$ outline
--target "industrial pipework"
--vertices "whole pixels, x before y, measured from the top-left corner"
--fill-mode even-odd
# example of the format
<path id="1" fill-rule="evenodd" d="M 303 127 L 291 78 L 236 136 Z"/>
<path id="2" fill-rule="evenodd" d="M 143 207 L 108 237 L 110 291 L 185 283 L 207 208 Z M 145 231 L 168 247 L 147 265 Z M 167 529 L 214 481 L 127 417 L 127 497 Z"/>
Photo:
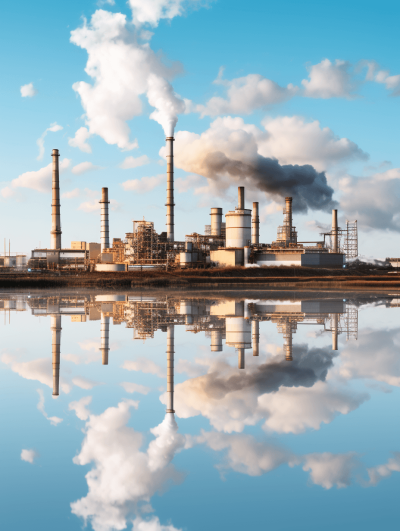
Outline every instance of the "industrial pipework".
<path id="1" fill-rule="evenodd" d="M 166 204 L 167 210 L 167 220 L 166 224 L 167 228 L 167 238 L 169 242 L 174 242 L 174 198 L 174 178 L 173 155 L 173 147 L 174 137 L 166 137 L 166 147 L 167 169 L 167 200 Z"/>
<path id="2" fill-rule="evenodd" d="M 104 253 L 106 248 L 107 250 L 110 246 L 109 245 L 109 209 L 108 190 L 107 187 L 102 188 L 102 195 L 100 203 L 101 205 L 101 252 Z"/>
<path id="3" fill-rule="evenodd" d="M 252 245 L 258 245 L 259 243 L 259 227 L 260 223 L 259 218 L 259 203 L 257 202 L 253 202 L 252 221 L 252 226 L 251 241 Z"/>
<path id="4" fill-rule="evenodd" d="M 337 210 L 333 208 L 332 213 L 332 252 L 337 254 L 338 250 L 338 223 Z"/>
<path id="5" fill-rule="evenodd" d="M 59 396 L 59 389 L 60 367 L 60 351 L 61 329 L 61 315 L 60 314 L 56 315 L 51 315 L 52 344 L 52 357 L 53 379 L 53 396 Z"/>
<path id="6" fill-rule="evenodd" d="M 222 216 L 223 212 L 222 208 L 211 208 L 211 236 L 216 236 L 220 237 L 221 236 L 222 226 Z"/>
<path id="7" fill-rule="evenodd" d="M 167 406 L 166 413 L 174 413 L 174 349 L 174 325 L 168 325 L 167 332 Z"/>
<path id="8" fill-rule="evenodd" d="M 59 176 L 59 153 L 58 149 L 53 149 L 52 154 L 52 219 L 51 242 L 51 249 L 61 249 L 61 238 L 62 230 L 61 232 L 60 209 L 60 199 Z"/>

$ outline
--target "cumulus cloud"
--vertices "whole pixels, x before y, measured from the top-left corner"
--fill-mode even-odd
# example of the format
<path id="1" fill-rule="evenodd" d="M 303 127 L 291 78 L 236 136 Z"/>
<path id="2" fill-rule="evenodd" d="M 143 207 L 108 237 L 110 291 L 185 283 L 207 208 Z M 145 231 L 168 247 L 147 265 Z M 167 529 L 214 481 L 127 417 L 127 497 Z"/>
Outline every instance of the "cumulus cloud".
<path id="1" fill-rule="evenodd" d="M 87 406 L 91 403 L 92 399 L 92 397 L 91 396 L 87 396 L 80 399 L 81 400 L 71 402 L 68 407 L 69 411 L 74 411 L 77 417 L 81 420 L 86 420 L 89 418 L 90 414 L 90 410 L 87 409 Z"/>
<path id="2" fill-rule="evenodd" d="M 52 425 L 56 426 L 63 421 L 63 419 L 55 416 L 49 417 L 45 410 L 45 400 L 43 390 L 39 389 L 37 391 L 39 395 L 39 401 L 37 405 L 37 408 L 47 420 L 49 420 Z"/>
<path id="3" fill-rule="evenodd" d="M 158 365 L 153 361 L 146 358 L 139 358 L 135 361 L 125 361 L 122 366 L 122 368 L 131 371 L 139 371 L 144 373 L 153 374 L 161 378 L 165 378 L 167 372 L 162 367 Z"/>
<path id="4" fill-rule="evenodd" d="M 142 155 L 142 156 L 135 158 L 131 156 L 126 157 L 119 167 L 123 169 L 130 169 L 139 167 L 148 164 L 150 161 L 147 155 Z"/>
<path id="5" fill-rule="evenodd" d="M 99 202 L 100 200 L 100 192 L 90 190 L 85 188 L 84 193 L 89 197 L 93 198 L 83 202 L 79 205 L 78 210 L 88 213 L 93 213 L 99 211 L 101 207 Z M 119 210 L 121 206 L 119 202 L 114 199 L 110 199 L 110 206 L 111 210 Z"/>
<path id="6" fill-rule="evenodd" d="M 144 520 L 141 518 L 136 518 L 133 523 L 133 527 L 132 531 L 182 531 L 171 525 L 162 525 L 160 522 L 158 517 L 155 516 L 148 520 Z"/>
<path id="7" fill-rule="evenodd" d="M 149 387 L 131 382 L 123 382 L 119 385 L 121 385 L 127 393 L 137 393 L 145 395 L 147 395 L 151 390 Z"/>
<path id="8" fill-rule="evenodd" d="M 39 455 L 35 450 L 31 449 L 23 449 L 20 456 L 21 460 L 33 464 L 35 460 L 36 459 L 40 456 Z"/>
<path id="9" fill-rule="evenodd" d="M 351 67 L 350 63 L 342 60 L 337 60 L 333 63 L 328 59 L 324 59 L 319 63 L 309 67 L 309 80 L 304 79 L 302 82 L 304 89 L 303 93 L 306 97 L 327 99 L 332 98 L 350 98 L 356 87 L 352 78 Z"/>
<path id="10" fill-rule="evenodd" d="M 226 98 L 218 97 L 213 97 L 204 105 L 199 105 L 196 110 L 201 113 L 201 117 L 208 116 L 215 116 L 223 114 L 250 114 L 255 110 L 270 105 L 279 103 L 287 100 L 293 97 L 299 89 L 290 84 L 286 87 L 282 87 L 273 81 L 257 74 L 252 74 L 231 80 L 222 80 L 222 69 L 220 73 L 214 83 L 225 86 L 227 94 Z"/>
<path id="11" fill-rule="evenodd" d="M 79 376 L 72 379 L 72 383 L 76 386 L 82 389 L 89 390 L 98 385 L 102 385 L 100 383 L 80 376 Z"/>
<path id="12" fill-rule="evenodd" d="M 38 92 L 35 88 L 33 84 L 34 83 L 30 83 L 20 87 L 21 96 L 24 97 L 34 97 Z"/>
<path id="13" fill-rule="evenodd" d="M 374 467 L 368 468 L 367 470 L 369 478 L 369 485 L 373 486 L 379 483 L 383 479 L 387 478 L 391 476 L 393 472 L 400 472 L 400 452 L 395 452 L 394 457 L 389 459 L 387 463 Z"/>
<path id="14" fill-rule="evenodd" d="M 43 158 L 45 149 L 44 148 L 44 140 L 48 133 L 51 132 L 57 132 L 63 129 L 63 127 L 54 122 L 44 131 L 37 141 L 37 144 L 39 148 L 39 154 L 37 158 L 37 160 L 41 160 Z"/>
<path id="15" fill-rule="evenodd" d="M 208 3 L 203 0 L 146 0 L 144 3 L 143 0 L 127 0 L 132 11 L 132 15 L 134 23 L 139 26 L 145 24 L 156 27 L 161 19 L 171 19 L 184 13 L 187 7 L 199 7 Z"/>
<path id="16" fill-rule="evenodd" d="M 87 142 L 90 136 L 89 130 L 85 127 L 80 127 L 76 132 L 74 138 L 69 138 L 68 143 L 71 147 L 77 147 L 82 151 L 86 153 L 91 153 L 92 151 L 91 146 Z"/>
<path id="17" fill-rule="evenodd" d="M 65 192 L 60 196 L 64 199 L 69 199 L 76 198 L 80 196 L 80 189 L 78 188 L 76 188 L 68 192 Z"/>
<path id="18" fill-rule="evenodd" d="M 93 463 L 93 468 L 86 475 L 89 494 L 71 504 L 72 513 L 90 522 L 95 531 L 110 531 L 114 529 L 125 529 L 127 520 L 140 510 L 141 505 L 148 504 L 154 494 L 174 482 L 179 481 L 181 477 L 171 463 L 174 455 L 184 447 L 185 438 L 178 433 L 173 414 L 167 414 L 163 422 L 151 431 L 155 437 L 148 446 L 147 450 L 143 450 L 144 437 L 127 425 L 131 408 L 137 408 L 138 403 L 130 400 L 109 408 L 99 415 L 90 414 L 87 418 L 85 426 L 85 437 L 80 452 L 74 459 L 74 463 L 83 466 Z M 148 527 L 149 521 L 142 520 L 140 514 L 135 514 L 139 518 L 135 523 L 140 531 L 154 528 Z M 172 531 L 167 527 L 160 527 L 164 531 Z M 153 517 L 152 524 L 159 523 Z M 87 415 L 86 408 L 83 415 Z"/>
<path id="19" fill-rule="evenodd" d="M 25 172 L 11 182 L 11 186 L 14 188 L 27 188 L 35 190 L 42 193 L 46 193 L 51 192 L 52 184 L 52 162 L 49 165 L 36 171 Z M 64 159 L 60 162 L 59 167 L 60 173 L 64 172 L 70 166 L 71 160 L 69 159 Z"/>
<path id="20" fill-rule="evenodd" d="M 172 133 L 171 129 L 177 121 L 177 113 L 185 111 L 185 103 L 173 90 L 169 82 L 179 70 L 178 65 L 165 66 L 160 57 L 152 51 L 148 43 L 139 44 L 134 34 L 128 29 L 126 16 L 120 13 L 113 13 L 98 9 L 92 16 L 90 23 L 84 22 L 83 26 L 71 32 L 71 42 L 87 51 L 88 59 L 85 71 L 93 80 L 93 84 L 82 81 L 73 84 L 73 89 L 79 94 L 85 114 L 86 125 L 90 134 L 97 134 L 109 144 L 117 145 L 121 150 L 130 150 L 137 147 L 137 141 L 130 140 L 130 131 L 127 121 L 141 114 L 143 109 L 142 96 L 146 94 L 151 105 L 157 109 L 151 116 L 164 126 L 167 136 Z M 143 12 L 152 2 L 139 2 L 138 9 Z"/>
<path id="21" fill-rule="evenodd" d="M 379 64 L 373 61 L 364 61 L 361 66 L 367 66 L 366 80 L 370 81 L 374 81 L 378 83 L 386 85 L 386 89 L 391 90 L 391 96 L 400 96 L 400 75 L 390 75 L 390 72 L 387 70 L 382 70 L 379 65 Z"/>
<path id="22" fill-rule="evenodd" d="M 348 175 L 340 179 L 338 187 L 341 192 L 340 203 L 340 207 L 347 219 L 357 219 L 359 227 L 364 231 L 377 230 L 391 230 L 400 232 L 400 168 L 394 168 L 382 173 L 378 173 L 370 177 L 356 177 Z"/>
<path id="23" fill-rule="evenodd" d="M 326 489 L 330 489 L 335 486 L 338 488 L 348 487 L 351 483 L 354 470 L 360 467 L 359 459 L 355 453 L 341 454 L 334 454 L 327 452 L 320 454 L 310 454 L 306 456 L 303 470 L 310 472 L 310 477 L 313 483 L 321 486 Z"/>
<path id="24" fill-rule="evenodd" d="M 71 171 L 76 175 L 80 175 L 94 170 L 101 169 L 103 169 L 98 166 L 92 164 L 94 163 L 87 161 L 85 162 L 79 163 L 79 164 L 73 167 Z"/>
<path id="25" fill-rule="evenodd" d="M 200 135 L 186 131 L 179 131 L 176 136 L 176 150 L 175 163 L 177 167 L 188 172 L 204 176 L 218 188 L 226 189 L 232 184 L 247 185 L 250 190 L 254 189 L 265 192 L 269 200 L 280 199 L 286 196 L 293 196 L 293 211 L 306 212 L 310 209 L 330 211 L 336 203 L 332 200 L 333 190 L 327 183 L 326 175 L 322 172 L 318 172 L 310 165 L 281 165 L 275 158 L 263 156 L 260 152 L 260 147 L 268 137 L 268 133 L 246 123 L 240 118 L 225 117 L 216 119 L 207 130 Z M 166 152 L 163 147 L 159 154 Z"/>
<path id="26" fill-rule="evenodd" d="M 166 179 L 166 174 L 159 174 L 159 175 L 148 177 L 143 177 L 139 179 L 134 179 L 126 181 L 120 184 L 125 191 L 133 191 L 139 193 L 146 193 L 152 190 L 163 183 Z"/>

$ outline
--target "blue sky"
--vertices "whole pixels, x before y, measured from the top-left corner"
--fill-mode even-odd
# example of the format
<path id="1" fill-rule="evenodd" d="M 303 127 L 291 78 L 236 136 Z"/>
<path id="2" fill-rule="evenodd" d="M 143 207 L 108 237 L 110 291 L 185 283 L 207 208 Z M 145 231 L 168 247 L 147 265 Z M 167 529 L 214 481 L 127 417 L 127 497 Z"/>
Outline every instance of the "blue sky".
<path id="1" fill-rule="evenodd" d="M 2 174 L 0 200 L 3 219 L 1 238 L 11 238 L 12 250 L 28 252 L 37 245 L 49 246 L 51 196 L 48 166 L 52 148 L 59 148 L 65 169 L 61 176 L 63 246 L 69 246 L 71 240 L 99 241 L 100 216 L 97 203 L 101 187 L 108 186 L 112 204 L 110 236 L 122 237 L 131 230 L 131 219 L 153 220 L 159 233 L 165 229 L 165 168 L 162 151 L 165 135 L 161 124 L 149 117 L 157 107 L 160 121 L 176 117 L 176 237 L 182 240 L 189 231 L 201 232 L 209 220 L 209 207 L 222 206 L 225 212 L 236 205 L 236 186 L 245 184 L 248 201 L 260 200 L 262 220 L 261 237 L 266 243 L 274 239 L 281 216 L 282 197 L 287 190 L 274 195 L 259 187 L 253 175 L 234 176 L 209 164 L 209 154 L 222 153 L 230 161 L 243 163 L 252 169 L 258 160 L 277 159 L 280 165 L 310 165 L 323 176 L 322 191 L 338 204 L 340 220 L 359 219 L 360 254 L 378 257 L 399 255 L 400 162 L 398 152 L 398 115 L 400 87 L 397 24 L 399 11 L 398 2 L 274 2 L 223 0 L 209 2 L 173 0 L 133 1 L 73 2 L 55 5 L 49 2 L 8 4 L 0 23 L 3 42 L 0 53 L 3 67 L 1 109 Z M 329 223 L 331 203 L 322 201 L 321 189 L 312 185 L 302 195 L 316 198 L 294 216 L 301 240 L 318 239 L 318 227 Z M 87 96 L 74 85 L 80 81 L 92 85 Z M 51 127 L 43 139 L 44 154 L 41 159 L 37 141 Z M 141 63 L 131 59 L 139 52 L 146 58 Z M 85 72 L 89 60 L 98 71 Z M 92 40 L 85 40 L 85 23 Z M 299 169 L 298 184 L 304 179 Z"/>

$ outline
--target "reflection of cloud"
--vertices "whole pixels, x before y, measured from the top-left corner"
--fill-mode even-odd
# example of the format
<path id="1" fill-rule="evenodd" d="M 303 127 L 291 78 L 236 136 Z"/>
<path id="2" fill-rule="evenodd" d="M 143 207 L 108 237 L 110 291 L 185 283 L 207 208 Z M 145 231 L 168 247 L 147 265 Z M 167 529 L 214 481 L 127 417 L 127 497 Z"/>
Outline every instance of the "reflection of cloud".
<path id="1" fill-rule="evenodd" d="M 154 517 L 149 520 L 143 520 L 140 518 L 136 518 L 133 523 L 133 531 L 180 531 L 172 525 L 168 525 L 166 526 L 162 525 L 157 517 Z"/>
<path id="2" fill-rule="evenodd" d="M 68 405 L 69 410 L 75 411 L 77 417 L 82 420 L 87 420 L 90 415 L 90 411 L 85 407 L 90 404 L 92 400 L 92 396 L 86 396 L 88 397 L 84 397 L 77 401 L 72 402 Z"/>
<path id="3" fill-rule="evenodd" d="M 23 449 L 21 452 L 21 460 L 28 462 L 32 464 L 34 463 L 35 459 L 36 459 L 40 456 L 39 455 L 35 450 L 31 449 Z"/>
<path id="4" fill-rule="evenodd" d="M 121 385 L 127 393 L 138 393 L 146 395 L 150 392 L 150 388 L 140 384 L 138 384 L 131 382 L 123 382 L 119 385 Z"/>
<path id="5" fill-rule="evenodd" d="M 359 460 L 355 453 L 341 454 L 334 454 L 326 452 L 321 454 L 311 454 L 306 456 L 303 470 L 310 471 L 310 477 L 314 484 L 320 485 L 326 489 L 329 489 L 336 485 L 338 489 L 349 486 L 352 481 L 352 477 L 354 470 L 360 466 Z"/>
<path id="6" fill-rule="evenodd" d="M 369 485 L 375 485 L 381 481 L 382 479 L 390 477 L 393 472 L 400 472 L 400 452 L 395 452 L 393 458 L 389 459 L 386 464 L 366 469 L 369 476 Z"/>
<path id="7" fill-rule="evenodd" d="M 138 402 L 127 400 L 107 409 L 100 415 L 89 414 L 86 408 L 89 398 L 69 405 L 82 417 L 86 417 L 85 436 L 80 452 L 74 459 L 75 464 L 83 465 L 94 464 L 93 469 L 86 474 L 89 494 L 71 504 L 72 513 L 90 521 L 94 531 L 108 531 L 125 528 L 127 521 L 144 503 L 148 504 L 152 496 L 173 481 L 177 481 L 182 478 L 171 464 L 174 454 L 184 447 L 185 438 L 177 433 L 177 426 L 172 413 L 167 415 L 163 422 L 151 431 L 156 437 L 150 443 L 146 452 L 141 450 L 144 441 L 142 435 L 127 425 L 132 407 L 137 408 Z M 136 530 L 159 530 L 172 531 L 169 527 L 161 526 L 156 517 L 149 521 L 135 520 Z"/>
<path id="8" fill-rule="evenodd" d="M 146 358 L 139 358 L 135 361 L 125 361 L 121 368 L 131 371 L 139 371 L 145 373 L 153 374 L 161 378 L 165 378 L 167 372 L 163 368 L 158 365 L 153 361 Z"/>
<path id="9" fill-rule="evenodd" d="M 86 390 L 89 390 L 98 385 L 102 385 L 98 382 L 96 382 L 86 378 L 78 376 L 72 379 L 72 383 L 76 386 Z"/>
<path id="10" fill-rule="evenodd" d="M 60 418 L 55 416 L 51 417 L 49 417 L 45 410 L 44 406 L 45 402 L 44 394 L 42 389 L 38 389 L 37 391 L 39 395 L 39 401 L 37 405 L 37 409 L 41 412 L 46 419 L 49 420 L 52 425 L 56 426 L 64 420 Z"/>

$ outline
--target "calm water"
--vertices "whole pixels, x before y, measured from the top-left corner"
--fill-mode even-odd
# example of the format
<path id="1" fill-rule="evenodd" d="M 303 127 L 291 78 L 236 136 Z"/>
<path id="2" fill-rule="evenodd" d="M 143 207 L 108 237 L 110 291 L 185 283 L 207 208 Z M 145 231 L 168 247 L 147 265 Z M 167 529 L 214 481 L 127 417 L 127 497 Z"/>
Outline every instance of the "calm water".
<path id="1" fill-rule="evenodd" d="M 324 297 L 301 293 L 263 293 L 251 299 L 244 293 L 228 299 L 218 295 L 195 298 L 168 291 L 158 295 L 66 293 L 41 294 L 24 292 L 0 295 L 2 451 L 1 455 L 1 528 L 9 530 L 79 530 L 83 527 L 100 531 L 128 529 L 133 531 L 276 530 L 399 530 L 398 507 L 400 478 L 399 407 L 400 363 L 400 298 L 391 296 L 329 294 Z"/>

